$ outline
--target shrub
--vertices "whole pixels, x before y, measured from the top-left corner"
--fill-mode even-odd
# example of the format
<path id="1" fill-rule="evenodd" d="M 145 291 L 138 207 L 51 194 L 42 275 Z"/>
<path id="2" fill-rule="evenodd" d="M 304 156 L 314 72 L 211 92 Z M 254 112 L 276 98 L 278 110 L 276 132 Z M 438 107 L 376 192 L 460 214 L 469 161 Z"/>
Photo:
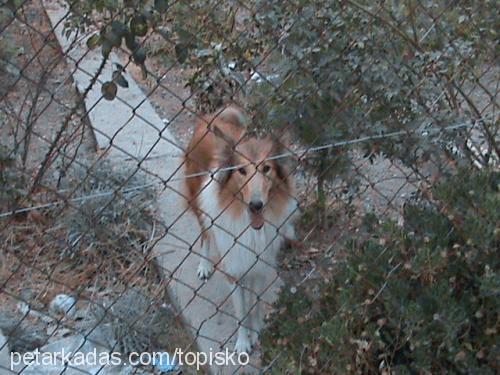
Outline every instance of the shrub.
<path id="1" fill-rule="evenodd" d="M 16 154 L 11 149 L 0 144 L 0 209 L 4 211 L 17 209 L 19 201 L 27 194 L 23 189 L 23 182 L 21 173 L 17 165 Z"/>
<path id="2" fill-rule="evenodd" d="M 498 369 L 499 348 L 497 339 L 500 284 L 498 251 L 500 240 L 500 216 L 499 173 L 460 171 L 457 175 L 435 187 L 426 201 L 421 200 L 405 206 L 404 224 L 401 228 L 391 221 L 385 221 L 379 227 L 373 217 L 367 217 L 364 224 L 372 235 L 368 240 L 352 240 L 344 264 L 335 271 L 331 282 L 323 286 L 320 298 L 315 300 L 307 296 L 306 289 L 283 292 L 278 302 L 279 310 L 272 316 L 262 341 L 265 363 L 272 363 L 272 373 L 293 373 L 301 371 L 312 373 L 441 373 L 449 371 L 460 373 L 495 373 Z"/>
<path id="3" fill-rule="evenodd" d="M 363 143 L 363 150 L 366 155 L 384 154 L 412 166 L 421 158 L 434 153 L 446 158 L 447 152 L 436 147 L 436 141 L 453 141 L 455 147 L 465 152 L 467 148 L 458 132 L 443 134 L 425 133 L 427 127 L 472 123 L 481 119 L 486 133 L 494 131 L 494 121 L 479 109 L 485 107 L 469 91 L 494 62 L 494 46 L 498 38 L 495 2 L 450 1 L 416 0 L 383 2 L 363 1 L 355 2 L 315 0 L 306 1 L 252 0 L 244 2 L 205 0 L 187 2 L 98 1 L 69 2 L 71 14 L 65 24 L 67 31 L 83 29 L 94 23 L 101 29 L 89 39 L 88 48 L 100 47 L 105 58 L 113 48 L 126 47 L 132 58 L 147 73 L 146 66 L 153 54 L 173 58 L 188 72 L 186 79 L 198 110 L 208 112 L 232 100 L 244 102 L 254 116 L 251 127 L 280 135 L 280 128 L 288 125 L 295 137 L 306 147 L 400 131 L 408 132 L 404 142 L 394 143 L 392 138 Z M 348 175 L 351 157 L 343 147 L 319 152 L 320 157 L 309 161 L 307 167 L 317 178 L 317 198 L 320 203 L 323 199 L 325 182 Z M 118 85 L 127 86 L 118 68 L 114 82 L 106 82 L 103 92 L 108 99 L 113 99 Z M 262 78 L 257 85 L 252 78 L 254 70 Z M 159 44 L 153 48 L 147 40 L 154 36 Z"/>
<path id="4" fill-rule="evenodd" d="M 87 168 L 77 168 L 75 172 L 75 178 L 71 181 L 70 186 L 76 186 L 77 196 L 90 196 L 90 199 L 82 199 L 74 203 L 61 218 L 61 222 L 68 231 L 67 240 L 68 244 L 61 256 L 67 256 L 78 259 L 82 251 L 96 255 L 108 255 L 123 260 L 127 263 L 131 262 L 131 256 L 142 258 L 142 254 L 146 251 L 151 230 L 153 226 L 153 208 L 154 190 L 149 186 L 138 188 L 145 185 L 146 177 L 143 172 L 138 172 L 129 166 L 114 167 L 108 160 L 97 162 L 89 175 Z"/>

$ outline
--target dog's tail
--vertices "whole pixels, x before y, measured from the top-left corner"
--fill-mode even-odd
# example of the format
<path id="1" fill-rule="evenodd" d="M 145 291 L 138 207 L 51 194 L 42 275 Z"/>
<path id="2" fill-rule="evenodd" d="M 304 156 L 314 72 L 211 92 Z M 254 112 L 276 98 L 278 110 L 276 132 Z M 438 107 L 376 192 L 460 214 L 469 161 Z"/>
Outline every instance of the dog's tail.
<path id="1" fill-rule="evenodd" d="M 236 126 L 245 128 L 247 124 L 247 119 L 245 115 L 241 109 L 235 106 L 230 106 L 226 108 L 216 116 L 219 120 L 220 119 L 225 122 L 230 123 Z"/>

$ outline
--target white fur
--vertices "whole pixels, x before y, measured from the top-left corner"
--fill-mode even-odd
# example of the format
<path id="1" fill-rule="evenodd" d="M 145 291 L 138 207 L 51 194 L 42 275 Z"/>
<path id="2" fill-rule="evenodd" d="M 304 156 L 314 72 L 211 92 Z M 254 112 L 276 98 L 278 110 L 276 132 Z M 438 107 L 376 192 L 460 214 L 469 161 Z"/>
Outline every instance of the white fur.
<path id="1" fill-rule="evenodd" d="M 235 311 L 239 324 L 238 335 L 235 350 L 239 352 L 251 352 L 251 345 L 256 342 L 258 334 L 263 325 L 262 302 L 258 303 L 257 299 L 268 287 L 265 276 L 270 274 L 270 268 L 276 268 L 277 255 L 285 239 L 296 239 L 292 221 L 294 214 L 297 210 L 297 204 L 294 200 L 290 199 L 282 215 L 278 217 L 270 211 L 264 211 L 265 224 L 259 231 L 249 227 L 250 219 L 246 209 L 240 217 L 236 218 L 227 210 L 220 206 L 218 199 L 219 183 L 209 179 L 200 196 L 200 208 L 204 214 L 204 227 L 209 229 L 209 241 L 204 242 L 202 253 L 204 257 L 209 258 L 216 250 L 221 258 L 221 264 L 225 272 L 238 282 L 230 284 Z M 201 277 L 206 277 L 212 272 L 212 266 L 209 260 L 201 259 L 197 274 Z"/>

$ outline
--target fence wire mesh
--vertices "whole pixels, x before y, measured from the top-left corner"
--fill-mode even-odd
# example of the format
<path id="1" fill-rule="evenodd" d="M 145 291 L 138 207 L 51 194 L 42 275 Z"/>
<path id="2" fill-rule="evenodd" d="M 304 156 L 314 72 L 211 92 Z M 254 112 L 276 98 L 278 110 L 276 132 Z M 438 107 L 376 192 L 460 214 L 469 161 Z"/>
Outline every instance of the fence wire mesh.
<path id="1" fill-rule="evenodd" d="M 429 373 L 498 371 L 498 258 L 498 110 L 498 11 L 495 2 L 443 1 L 274 1 L 249 0 L 107 1 L 9 0 L 0 4 L 0 188 L 0 374 L 225 373 Z"/>

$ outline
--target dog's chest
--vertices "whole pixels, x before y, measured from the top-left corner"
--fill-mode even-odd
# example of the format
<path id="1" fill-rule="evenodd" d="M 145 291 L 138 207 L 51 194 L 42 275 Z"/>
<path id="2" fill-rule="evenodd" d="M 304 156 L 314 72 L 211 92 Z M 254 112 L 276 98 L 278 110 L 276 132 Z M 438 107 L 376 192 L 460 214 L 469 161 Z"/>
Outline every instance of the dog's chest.
<path id="1" fill-rule="evenodd" d="M 204 213 L 204 226 L 212 233 L 214 242 L 213 247 L 216 248 L 226 271 L 236 277 L 245 274 L 249 271 L 256 272 L 262 272 L 264 267 L 275 267 L 278 252 L 284 241 L 284 234 L 288 235 L 286 228 L 291 228 L 291 225 L 284 225 L 293 209 L 292 203 L 283 218 L 266 215 L 266 222 L 260 230 L 256 230 L 250 227 L 250 219 L 247 212 L 243 212 L 239 217 L 234 217 L 229 209 L 220 207 L 216 191 L 217 183 L 207 183 L 206 187 L 201 194 L 200 207 Z"/>
<path id="2" fill-rule="evenodd" d="M 258 272 L 263 265 L 274 267 L 276 263 L 277 254 L 283 242 L 283 237 L 277 234 L 276 229 L 269 223 L 264 224 L 263 228 L 259 230 L 255 230 L 249 227 L 239 220 L 231 220 L 230 215 L 223 215 L 215 221 L 216 227 L 214 234 L 216 245 L 226 271 L 235 276 L 240 276 L 245 274 L 250 271 L 254 271 Z"/>

